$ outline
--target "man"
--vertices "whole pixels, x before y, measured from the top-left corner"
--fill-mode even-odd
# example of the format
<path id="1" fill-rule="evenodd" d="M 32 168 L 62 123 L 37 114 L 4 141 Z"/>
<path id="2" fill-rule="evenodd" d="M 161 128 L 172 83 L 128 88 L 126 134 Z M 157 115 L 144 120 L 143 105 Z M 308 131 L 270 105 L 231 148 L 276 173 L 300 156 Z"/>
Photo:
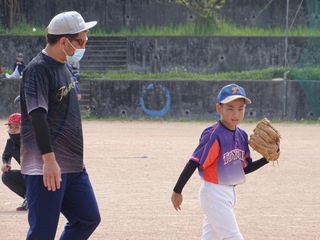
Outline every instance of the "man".
<path id="1" fill-rule="evenodd" d="M 83 140 L 81 118 L 74 81 L 66 65 L 66 61 L 80 61 L 85 51 L 88 30 L 96 25 L 96 21 L 86 23 L 78 12 L 72 11 L 57 14 L 48 25 L 46 37 L 47 45 L 25 68 L 20 90 L 20 96 L 22 120 L 21 127 L 21 168 L 24 175 L 27 187 L 27 199 L 29 207 L 28 218 L 30 228 L 27 235 L 27 239 L 44 239 L 49 240 L 54 239 L 61 212 L 68 220 L 60 239 L 88 239 L 99 224 L 101 219 L 96 199 L 87 173 L 83 161 Z"/>

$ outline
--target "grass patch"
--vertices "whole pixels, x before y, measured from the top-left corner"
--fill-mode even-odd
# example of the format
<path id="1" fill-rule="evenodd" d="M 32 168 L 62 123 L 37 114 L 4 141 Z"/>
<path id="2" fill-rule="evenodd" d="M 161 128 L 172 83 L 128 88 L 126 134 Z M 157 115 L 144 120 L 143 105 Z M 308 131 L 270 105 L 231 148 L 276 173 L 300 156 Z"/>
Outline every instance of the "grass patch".
<path id="1" fill-rule="evenodd" d="M 254 27 L 238 26 L 234 24 L 228 23 L 222 20 L 218 20 L 211 24 L 202 24 L 195 22 L 191 22 L 187 24 L 174 26 L 170 24 L 162 27 L 150 26 L 142 26 L 132 29 L 124 27 L 119 31 L 110 31 L 96 27 L 90 30 L 90 35 L 95 36 L 195 36 L 257 36 L 285 36 L 285 28 L 258 28 Z M 23 20 L 20 24 L 10 29 L 5 29 L 0 24 L 0 34 L 13 35 L 45 35 L 45 27 L 34 26 Z M 297 26 L 289 30 L 288 36 L 294 37 L 309 36 L 315 37 L 320 36 L 320 29 L 313 28 L 309 28 L 306 26 Z"/>
<path id="2" fill-rule="evenodd" d="M 3 28 L 0 24 L 0 35 L 36 35 L 34 36 L 40 35 L 44 36 L 45 34 L 45 27 L 41 27 L 41 28 L 33 26 L 29 24 L 24 20 L 20 23 L 21 24 L 15 26 L 11 29 L 9 29 Z"/>
<path id="3" fill-rule="evenodd" d="M 178 71 L 163 73 L 158 73 L 154 74 L 150 73 L 146 74 L 131 72 L 107 72 L 105 73 L 89 72 L 82 71 L 81 73 L 82 78 L 93 79 L 108 79 L 112 80 L 116 79 L 123 80 L 148 80 L 152 79 L 165 80 L 208 80 L 206 81 L 215 80 L 270 80 L 276 78 L 283 78 L 286 71 L 284 67 L 279 68 L 270 68 L 258 70 L 235 72 L 231 72 L 211 74 L 201 74 Z M 294 80 L 320 80 L 320 68 L 307 68 L 299 69 L 291 68 L 287 76 L 287 79 Z"/>

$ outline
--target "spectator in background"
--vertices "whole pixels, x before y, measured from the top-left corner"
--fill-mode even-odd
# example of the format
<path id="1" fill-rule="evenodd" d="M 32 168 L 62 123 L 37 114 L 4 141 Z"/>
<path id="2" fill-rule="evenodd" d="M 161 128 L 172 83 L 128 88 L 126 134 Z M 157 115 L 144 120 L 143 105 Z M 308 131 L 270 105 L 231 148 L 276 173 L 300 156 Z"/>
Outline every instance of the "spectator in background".
<path id="1" fill-rule="evenodd" d="M 18 71 L 20 76 L 22 76 L 22 73 L 24 69 L 26 66 L 24 61 L 23 60 L 23 55 L 20 51 L 20 53 L 18 53 L 15 63 L 13 65 L 13 70 L 17 69 L 15 68 L 18 67 Z"/>
<path id="2" fill-rule="evenodd" d="M 7 73 L 5 74 L 6 78 L 18 78 L 22 77 L 22 73 L 26 65 L 25 64 L 23 60 L 23 55 L 22 53 L 18 53 L 18 56 L 17 54 L 16 60 L 13 65 L 13 73 L 11 75 Z"/>

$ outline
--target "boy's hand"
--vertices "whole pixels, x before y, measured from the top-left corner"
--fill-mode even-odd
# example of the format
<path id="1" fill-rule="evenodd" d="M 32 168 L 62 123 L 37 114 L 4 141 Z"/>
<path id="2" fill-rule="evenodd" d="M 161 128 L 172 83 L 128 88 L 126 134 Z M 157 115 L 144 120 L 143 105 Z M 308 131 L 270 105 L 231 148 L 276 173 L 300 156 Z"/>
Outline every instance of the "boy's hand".
<path id="1" fill-rule="evenodd" d="M 6 164 L 3 164 L 1 168 L 2 172 L 9 172 L 11 168 L 11 166 L 10 165 L 5 163 Z"/>
<path id="2" fill-rule="evenodd" d="M 180 194 L 173 192 L 171 198 L 172 203 L 176 211 L 181 210 L 181 207 L 180 207 L 182 203 L 183 199 L 183 198 L 182 194 Z"/>

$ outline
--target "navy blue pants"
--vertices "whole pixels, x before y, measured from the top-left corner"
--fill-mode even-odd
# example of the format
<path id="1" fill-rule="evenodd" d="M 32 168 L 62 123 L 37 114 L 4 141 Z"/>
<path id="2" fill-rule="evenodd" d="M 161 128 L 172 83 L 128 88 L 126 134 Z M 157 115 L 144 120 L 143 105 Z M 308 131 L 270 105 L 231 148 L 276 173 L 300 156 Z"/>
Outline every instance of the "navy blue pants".
<path id="1" fill-rule="evenodd" d="M 96 199 L 86 170 L 84 168 L 83 172 L 75 173 L 62 174 L 62 180 L 60 189 L 54 191 L 49 191 L 44 187 L 42 175 L 25 175 L 25 179 L 27 186 L 27 198 L 29 210 L 28 213 L 29 230 L 27 234 L 27 240 L 54 240 L 59 220 L 60 212 L 65 216 L 68 221 L 60 238 L 60 240 L 84 240 L 89 238 L 99 224 L 101 219 Z"/>

